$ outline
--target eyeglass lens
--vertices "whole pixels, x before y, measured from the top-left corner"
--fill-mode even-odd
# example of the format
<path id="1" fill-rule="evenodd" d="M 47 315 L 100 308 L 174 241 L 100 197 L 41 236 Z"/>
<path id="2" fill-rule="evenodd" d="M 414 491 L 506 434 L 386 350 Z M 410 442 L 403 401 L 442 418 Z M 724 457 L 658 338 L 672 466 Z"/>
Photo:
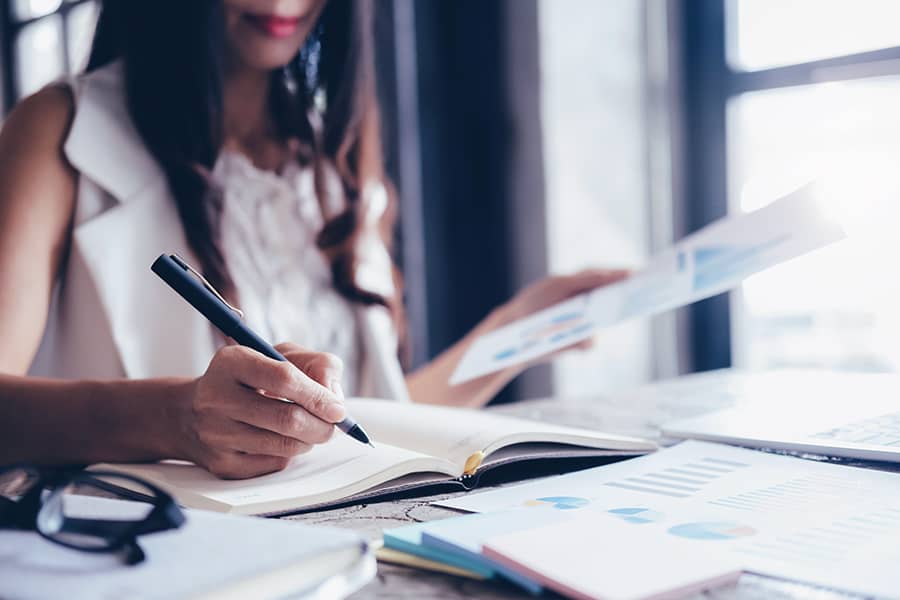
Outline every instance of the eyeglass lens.
<path id="1" fill-rule="evenodd" d="M 144 520 L 153 509 L 153 505 L 147 502 L 109 503 L 83 502 L 82 496 L 112 496 L 91 480 L 79 480 L 45 494 L 36 521 L 37 531 L 52 540 L 71 547 L 97 550 L 119 546 L 131 533 L 135 524 Z M 153 491 L 129 480 L 117 480 L 105 476 L 104 480 L 113 485 L 130 488 L 137 493 L 152 498 L 156 495 Z"/>

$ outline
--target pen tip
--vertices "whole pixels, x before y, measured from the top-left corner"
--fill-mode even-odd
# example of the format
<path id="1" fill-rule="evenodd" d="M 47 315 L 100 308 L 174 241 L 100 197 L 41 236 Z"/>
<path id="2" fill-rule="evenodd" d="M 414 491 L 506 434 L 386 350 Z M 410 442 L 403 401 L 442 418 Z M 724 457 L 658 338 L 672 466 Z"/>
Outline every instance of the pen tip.
<path id="1" fill-rule="evenodd" d="M 370 447 L 375 448 L 374 444 L 370 441 L 366 443 L 370 446 Z"/>

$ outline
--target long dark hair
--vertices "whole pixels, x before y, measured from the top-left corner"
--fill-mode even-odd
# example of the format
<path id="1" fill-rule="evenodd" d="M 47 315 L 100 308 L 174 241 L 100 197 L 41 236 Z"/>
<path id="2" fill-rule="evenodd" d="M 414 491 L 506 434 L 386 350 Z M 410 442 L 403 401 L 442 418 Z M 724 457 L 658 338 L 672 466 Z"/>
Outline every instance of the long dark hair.
<path id="1" fill-rule="evenodd" d="M 208 177 L 223 146 L 223 91 L 224 21 L 222 0 L 104 0 L 87 71 L 91 71 L 120 58 L 124 63 L 127 106 L 139 135 L 164 172 L 190 245 L 210 282 L 233 298 L 237 294 L 219 246 L 220 194 L 210 186 Z M 293 61 L 270 76 L 270 111 L 278 138 L 297 149 L 297 159 L 313 168 L 320 203 L 324 203 L 324 168 L 334 168 L 342 184 L 346 210 L 326 222 L 316 241 L 331 263 L 334 286 L 342 295 L 357 302 L 389 306 L 401 326 L 399 292 L 391 299 L 361 288 L 355 283 L 356 245 L 365 224 L 362 188 L 371 179 L 388 184 L 383 172 L 374 77 L 371 0 L 328 0 L 314 31 Z M 317 93 L 324 93 L 327 104 L 318 134 L 310 121 Z M 380 223 L 381 238 L 389 245 L 394 210 L 391 203 Z"/>

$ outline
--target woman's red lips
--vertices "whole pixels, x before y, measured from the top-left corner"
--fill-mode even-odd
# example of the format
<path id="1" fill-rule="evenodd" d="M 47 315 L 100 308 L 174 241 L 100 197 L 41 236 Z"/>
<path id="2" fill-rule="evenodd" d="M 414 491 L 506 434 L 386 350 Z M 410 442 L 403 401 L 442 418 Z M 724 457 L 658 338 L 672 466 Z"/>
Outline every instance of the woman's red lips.
<path id="1" fill-rule="evenodd" d="M 247 15 L 247 19 L 258 29 L 270 36 L 279 38 L 292 36 L 295 33 L 301 20 L 301 17 L 287 17 L 272 15 Z"/>

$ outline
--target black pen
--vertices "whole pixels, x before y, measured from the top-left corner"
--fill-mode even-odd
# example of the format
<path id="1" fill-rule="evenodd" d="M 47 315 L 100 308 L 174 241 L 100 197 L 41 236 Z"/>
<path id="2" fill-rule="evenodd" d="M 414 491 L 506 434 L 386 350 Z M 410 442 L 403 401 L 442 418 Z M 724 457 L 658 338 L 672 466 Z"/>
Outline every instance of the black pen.
<path id="1" fill-rule="evenodd" d="M 229 304 L 219 292 L 198 272 L 177 255 L 167 255 L 163 254 L 151 265 L 151 270 L 155 273 L 223 333 L 241 345 L 251 348 L 270 358 L 280 361 L 288 361 L 285 357 L 243 323 L 241 311 Z M 348 416 L 336 425 L 340 430 L 360 442 L 374 447 L 369 437 L 362 427 Z"/>

